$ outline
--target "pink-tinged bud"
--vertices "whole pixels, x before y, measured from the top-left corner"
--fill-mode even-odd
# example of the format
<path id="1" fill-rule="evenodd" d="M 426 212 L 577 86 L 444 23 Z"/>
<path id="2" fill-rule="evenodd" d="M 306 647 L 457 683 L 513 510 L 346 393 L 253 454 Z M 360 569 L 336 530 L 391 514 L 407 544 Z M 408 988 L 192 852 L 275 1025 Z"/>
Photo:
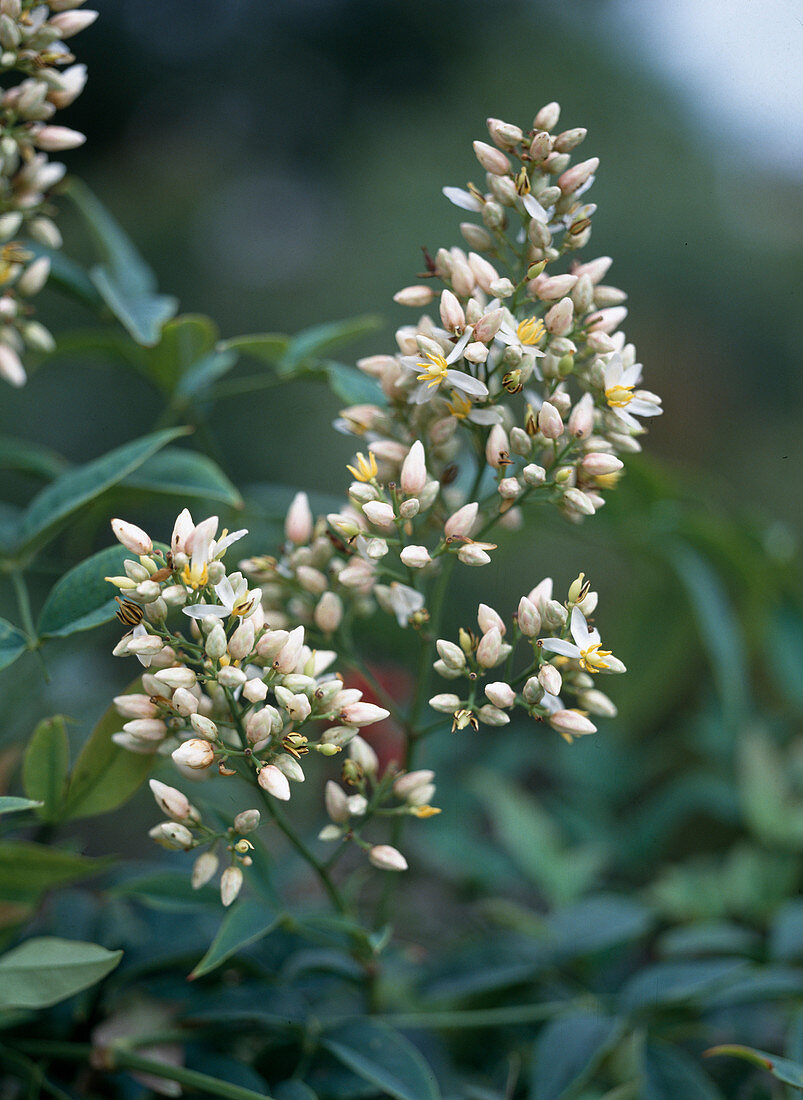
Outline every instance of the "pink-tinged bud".
<path id="1" fill-rule="evenodd" d="M 510 163 L 508 159 L 500 150 L 480 141 L 473 141 L 473 148 L 478 161 L 484 169 L 494 175 L 504 176 L 510 172 Z"/>
<path id="2" fill-rule="evenodd" d="M 194 687 L 197 681 L 196 675 L 194 671 L 183 666 L 174 667 L 163 669 L 154 674 L 154 678 L 160 684 L 174 690 L 178 688 L 184 688 L 188 689 Z"/>
<path id="3" fill-rule="evenodd" d="M 475 252 L 470 252 L 468 258 L 469 266 L 475 278 L 477 283 L 484 291 L 489 292 L 491 285 L 499 279 L 499 274 L 490 262 Z"/>
<path id="4" fill-rule="evenodd" d="M 444 528 L 446 538 L 468 537 L 471 533 L 477 518 L 479 505 L 474 501 L 463 506 L 446 521 Z"/>
<path id="5" fill-rule="evenodd" d="M 613 473 L 623 468 L 623 462 L 615 456 L 607 453 L 592 452 L 585 455 L 582 461 L 582 466 L 585 471 L 595 476 L 601 476 Z"/>
<path id="6" fill-rule="evenodd" d="M 247 834 L 256 830 L 260 823 L 260 812 L 256 809 L 250 809 L 241 812 L 236 815 L 233 821 L 233 826 L 236 831 L 241 834 Z"/>
<path id="7" fill-rule="evenodd" d="M 261 702 L 267 697 L 267 685 L 260 679 L 255 677 L 246 681 L 242 689 L 243 695 L 249 702 Z"/>
<path id="8" fill-rule="evenodd" d="M 485 314 L 478 320 L 474 327 L 473 334 L 475 340 L 485 344 L 489 343 L 496 335 L 504 318 L 505 311 L 502 307 Z"/>
<path id="9" fill-rule="evenodd" d="M 487 118 L 486 123 L 490 135 L 495 144 L 500 148 L 505 149 L 510 149 L 521 142 L 524 136 L 520 127 L 494 118 Z"/>
<path id="10" fill-rule="evenodd" d="M 142 694 L 132 694 L 113 697 L 113 701 L 116 711 L 124 718 L 151 719 L 156 717 L 158 713 L 158 708 L 151 700 L 149 696 Z"/>
<path id="11" fill-rule="evenodd" d="M 460 547 L 458 551 L 458 559 L 464 564 L 471 566 L 481 566 L 489 564 L 491 560 L 490 556 L 481 544 L 471 543 Z"/>
<path id="12" fill-rule="evenodd" d="M 360 736 L 355 736 L 351 741 L 348 749 L 349 757 L 353 761 L 362 769 L 365 774 L 373 776 L 377 774 L 379 766 L 379 761 L 376 753 L 370 744 Z"/>
<path id="13" fill-rule="evenodd" d="M 577 282 L 577 276 L 568 274 L 553 276 L 548 276 L 541 274 L 530 282 L 528 288 L 532 294 L 542 300 L 555 300 L 563 297 L 571 292 Z"/>
<path id="14" fill-rule="evenodd" d="M 584 128 L 574 128 L 569 130 L 564 131 L 555 138 L 554 146 L 557 151 L 563 153 L 570 152 L 584 140 L 587 135 L 587 130 Z"/>
<path id="15" fill-rule="evenodd" d="M 546 469 L 536 464 L 528 464 L 522 471 L 522 477 L 526 485 L 533 487 L 543 484 L 546 478 Z"/>
<path id="16" fill-rule="evenodd" d="M 235 660 L 242 660 L 251 654 L 254 648 L 255 633 L 253 621 L 249 618 L 242 621 L 232 635 L 228 642 L 228 650 L 231 657 Z"/>
<path id="17" fill-rule="evenodd" d="M 498 613 L 492 607 L 480 602 L 478 609 L 478 624 L 482 633 L 488 633 L 486 632 L 495 626 L 503 637 L 506 632 L 506 626 L 504 621 Z"/>
<path id="18" fill-rule="evenodd" d="M 159 742 L 163 740 L 167 733 L 167 725 L 161 720 L 144 718 L 130 720 L 123 725 L 123 731 L 138 740 Z"/>
<path id="19" fill-rule="evenodd" d="M 571 330 L 573 323 L 573 301 L 568 297 L 562 299 L 549 309 L 544 319 L 547 330 L 554 335 L 564 335 Z"/>
<path id="20" fill-rule="evenodd" d="M 393 299 L 396 303 L 404 306 L 415 307 L 423 307 L 429 304 L 434 297 L 434 291 L 430 286 L 416 285 L 406 287 L 394 294 Z"/>
<path id="21" fill-rule="evenodd" d="M 85 86 L 87 78 L 87 67 L 83 64 L 75 64 L 62 71 L 59 75 L 59 86 L 48 91 L 48 98 L 57 108 L 62 109 L 70 105 L 81 93 Z"/>
<path id="22" fill-rule="evenodd" d="M 218 857 L 211 851 L 200 854 L 194 863 L 191 875 L 191 884 L 193 889 L 198 889 L 207 884 L 216 872 L 219 864 Z"/>
<path id="23" fill-rule="evenodd" d="M 279 630 L 269 630 L 261 636 L 257 645 L 257 652 L 259 656 L 267 660 L 271 660 L 277 656 L 289 639 L 289 632 L 280 628 Z"/>
<path id="24" fill-rule="evenodd" d="M 458 299 L 452 291 L 446 289 L 441 293 L 439 312 L 444 328 L 451 333 L 462 333 L 466 322 L 465 312 Z"/>
<path id="25" fill-rule="evenodd" d="M 52 16 L 48 21 L 49 25 L 57 29 L 62 39 L 67 39 L 89 27 L 98 17 L 99 12 L 91 10 L 68 10 Z"/>
<path id="26" fill-rule="evenodd" d="M 206 740 L 194 738 L 184 742 L 172 752 L 172 759 L 178 764 L 194 769 L 202 770 L 210 766 L 214 760 L 214 750 L 211 744 Z"/>
<path id="27" fill-rule="evenodd" d="M 509 724 L 510 720 L 510 716 L 503 710 L 491 704 L 485 704 L 478 709 L 476 713 L 478 720 L 483 724 L 497 727 Z"/>
<path id="28" fill-rule="evenodd" d="M 510 457 L 509 442 L 507 434 L 501 424 L 495 424 L 491 427 L 486 444 L 485 453 L 488 464 L 494 468 L 501 468 L 507 465 Z"/>
<path id="29" fill-rule="evenodd" d="M 362 506 L 362 510 L 368 519 L 373 525 L 384 528 L 392 527 L 395 519 L 392 505 L 388 503 L 380 501 L 370 501 Z"/>
<path id="30" fill-rule="evenodd" d="M 297 626 L 289 635 L 284 645 L 272 662 L 273 669 L 284 674 L 288 674 L 294 671 L 299 660 L 304 642 L 304 626 Z"/>
<path id="31" fill-rule="evenodd" d="M 342 621 L 343 615 L 343 606 L 342 601 L 336 593 L 330 591 L 323 594 L 315 608 L 313 615 L 316 626 L 325 633 L 332 633 L 338 629 Z"/>
<path id="32" fill-rule="evenodd" d="M 569 737 L 591 734 L 597 731 L 597 727 L 586 717 L 575 710 L 559 710 L 550 715 L 548 719 L 550 725 L 560 733 Z"/>
<path id="33" fill-rule="evenodd" d="M 497 627 L 491 627 L 483 636 L 478 645 L 476 653 L 477 662 L 483 668 L 492 668 L 499 662 L 502 650 L 502 635 Z"/>
<path id="34" fill-rule="evenodd" d="M 516 697 L 516 693 L 512 687 L 505 682 L 499 682 L 488 684 L 485 688 L 485 693 L 487 697 L 494 706 L 501 708 L 507 708 L 514 705 Z"/>
<path id="35" fill-rule="evenodd" d="M 224 870 L 221 876 L 220 885 L 221 901 L 225 908 L 230 906 L 236 899 L 241 889 L 243 882 L 243 872 L 239 866 L 230 866 Z"/>
<path id="36" fill-rule="evenodd" d="M 498 485 L 498 491 L 501 497 L 505 500 L 515 500 L 521 491 L 521 486 L 516 477 L 509 477 L 501 479 Z"/>
<path id="37" fill-rule="evenodd" d="M 360 701 L 343 707 L 338 717 L 339 722 L 349 726 L 362 727 L 370 725 L 383 720 L 389 717 L 389 711 L 374 704 Z"/>
<path id="38" fill-rule="evenodd" d="M 157 780 L 151 779 L 149 784 L 155 800 L 162 812 L 175 821 L 183 821 L 190 816 L 190 803 L 186 796 L 181 792 Z"/>
<path id="39" fill-rule="evenodd" d="M 406 870 L 408 866 L 407 862 L 403 855 L 395 848 L 389 845 L 378 845 L 371 848 L 369 854 L 369 860 L 376 867 L 380 869 L 399 872 Z"/>
<path id="40" fill-rule="evenodd" d="M 586 393 L 574 407 L 570 415 L 568 425 L 569 434 L 578 439 L 587 439 L 593 430 L 594 420 L 594 402 L 590 393 Z"/>
<path id="41" fill-rule="evenodd" d="M 541 629 L 541 618 L 537 607 L 528 597 L 524 596 L 520 599 L 517 611 L 517 620 L 518 626 L 522 634 L 531 638 L 537 636 Z"/>
<path id="42" fill-rule="evenodd" d="M 590 689 L 583 692 L 578 698 L 581 707 L 589 712 L 602 717 L 615 718 L 618 712 L 616 706 L 605 693 L 596 689 Z"/>
<path id="43" fill-rule="evenodd" d="M 282 801 L 288 801 L 291 796 L 289 781 L 280 769 L 272 763 L 261 768 L 258 774 L 258 782 L 260 787 L 275 798 Z"/>
<path id="44" fill-rule="evenodd" d="M 195 527 L 193 519 L 189 510 L 185 508 L 178 516 L 175 522 L 171 538 L 171 549 L 173 554 L 187 553 L 187 542 Z"/>
<path id="45" fill-rule="evenodd" d="M 426 547 L 418 545 L 411 545 L 404 547 L 400 554 L 400 560 L 406 567 L 414 569 L 420 569 L 426 567 L 432 560 Z"/>
<path id="46" fill-rule="evenodd" d="M 393 788 L 394 793 L 400 798 L 407 800 L 416 791 L 423 787 L 427 787 L 431 785 L 435 775 L 433 771 L 424 769 L 407 773 L 400 776 L 394 781 Z"/>
<path id="47" fill-rule="evenodd" d="M 19 355 L 5 343 L 0 343 L 0 377 L 15 387 L 20 387 L 25 384 L 27 376 Z"/>
<path id="48" fill-rule="evenodd" d="M 153 546 L 150 536 L 143 530 L 134 524 L 116 518 L 111 520 L 111 526 L 113 533 L 117 539 L 125 548 L 138 555 L 146 555 L 151 553 Z"/>
<path id="49" fill-rule="evenodd" d="M 422 491 L 427 481 L 427 473 L 424 447 L 421 440 L 416 440 L 413 444 L 402 465 L 400 478 L 401 488 L 406 495 L 416 495 Z"/>
<path id="50" fill-rule="evenodd" d="M 552 139 L 550 135 L 547 131 L 543 130 L 536 133 L 535 134 L 530 145 L 529 154 L 532 162 L 537 164 L 543 162 L 546 157 L 550 155 L 552 148 Z"/>
<path id="51" fill-rule="evenodd" d="M 86 136 L 78 131 L 62 126 L 48 125 L 35 132 L 34 141 L 38 148 L 48 152 L 59 152 L 73 149 L 85 144 Z"/>
<path id="52" fill-rule="evenodd" d="M 325 807 L 330 820 L 336 824 L 343 824 L 349 819 L 348 797 L 341 787 L 332 780 L 326 782 L 325 791 Z"/>
<path id="53" fill-rule="evenodd" d="M 539 669 L 538 676 L 538 680 L 544 691 L 552 695 L 558 695 L 562 686 L 562 678 L 560 673 L 554 665 L 550 664 L 545 664 Z"/>
<path id="54" fill-rule="evenodd" d="M 599 165 L 599 158 L 594 157 L 570 167 L 558 178 L 557 183 L 564 195 L 573 193 L 589 179 L 597 169 Z"/>
<path id="55" fill-rule="evenodd" d="M 577 488 L 569 488 L 563 495 L 564 502 L 574 510 L 582 515 L 594 515 L 596 510 L 595 506 L 588 494 Z"/>
<path id="56" fill-rule="evenodd" d="M 545 401 L 538 413 L 538 427 L 542 434 L 548 439 L 557 439 L 563 434 L 564 428 L 563 421 L 556 407 L 548 401 Z"/>
<path id="57" fill-rule="evenodd" d="M 560 116 L 560 105 L 554 101 L 547 104 L 540 109 L 536 115 L 533 124 L 534 130 L 551 130 L 556 126 Z"/>
<path id="58" fill-rule="evenodd" d="M 285 536 L 296 545 L 302 545 L 307 543 L 312 535 L 313 527 L 313 518 L 306 492 L 299 492 L 294 496 L 287 513 L 285 521 Z"/>
<path id="59" fill-rule="evenodd" d="M 605 277 L 613 262 L 611 257 L 607 256 L 603 256 L 575 267 L 574 272 L 577 276 L 588 275 L 592 283 L 596 285 Z"/>
<path id="60" fill-rule="evenodd" d="M 613 306 L 597 312 L 590 321 L 589 328 L 589 332 L 599 332 L 610 334 L 616 331 L 626 319 L 628 312 L 627 308 L 623 306 Z"/>
<path id="61" fill-rule="evenodd" d="M 462 297 L 468 297 L 474 290 L 476 279 L 471 267 L 464 260 L 454 260 L 451 265 L 450 277 L 455 293 Z"/>

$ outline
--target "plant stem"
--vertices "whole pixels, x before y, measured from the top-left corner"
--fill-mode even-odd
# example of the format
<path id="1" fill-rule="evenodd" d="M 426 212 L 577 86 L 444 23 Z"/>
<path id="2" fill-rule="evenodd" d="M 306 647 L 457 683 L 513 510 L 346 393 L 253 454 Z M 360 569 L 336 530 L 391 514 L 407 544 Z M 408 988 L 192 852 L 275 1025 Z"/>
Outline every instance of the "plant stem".
<path id="1" fill-rule="evenodd" d="M 43 1041 L 15 1042 L 14 1046 L 18 1052 L 89 1064 L 105 1071 L 130 1070 L 147 1073 L 159 1078 L 176 1081 L 190 1089 L 228 1100 L 272 1100 L 269 1096 L 181 1066 L 175 1066 L 151 1059 L 123 1047 L 113 1047 L 98 1049 L 85 1044 L 41 1040 Z"/>

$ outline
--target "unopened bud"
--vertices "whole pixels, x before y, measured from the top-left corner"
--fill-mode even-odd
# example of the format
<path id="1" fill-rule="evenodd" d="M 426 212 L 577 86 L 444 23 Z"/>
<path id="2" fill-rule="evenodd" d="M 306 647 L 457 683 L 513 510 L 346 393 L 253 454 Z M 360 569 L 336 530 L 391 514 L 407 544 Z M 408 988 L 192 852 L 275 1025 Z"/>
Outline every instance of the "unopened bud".
<path id="1" fill-rule="evenodd" d="M 378 845 L 371 848 L 369 854 L 369 859 L 372 864 L 380 869 L 400 872 L 406 870 L 408 866 L 407 862 L 403 855 L 395 848 L 389 845 Z"/>
<path id="2" fill-rule="evenodd" d="M 214 760 L 214 750 L 212 746 L 207 740 L 197 739 L 191 739 L 184 742 L 173 751 L 172 758 L 178 764 L 194 769 L 201 770 L 210 766 Z"/>
<path id="3" fill-rule="evenodd" d="M 239 866 L 230 866 L 224 870 L 221 876 L 220 886 L 221 900 L 223 905 L 227 907 L 233 903 L 237 897 L 241 889 L 243 882 L 243 873 Z"/>
<path id="4" fill-rule="evenodd" d="M 150 554 L 153 544 L 149 535 L 143 530 L 135 525 L 119 519 L 111 519 L 112 530 L 116 538 L 125 548 L 138 555 Z"/>

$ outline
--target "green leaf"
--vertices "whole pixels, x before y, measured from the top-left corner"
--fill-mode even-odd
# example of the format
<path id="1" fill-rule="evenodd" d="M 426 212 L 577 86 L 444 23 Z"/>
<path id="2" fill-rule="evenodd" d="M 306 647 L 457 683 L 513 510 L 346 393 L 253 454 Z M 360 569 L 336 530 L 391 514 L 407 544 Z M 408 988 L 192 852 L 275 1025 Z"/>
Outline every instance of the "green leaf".
<path id="1" fill-rule="evenodd" d="M 621 1008 L 625 1013 L 691 1001 L 698 1001 L 706 995 L 724 988 L 743 975 L 747 968 L 745 960 L 738 958 L 725 958 L 683 962 L 665 962 L 649 965 L 635 975 L 624 987 L 620 995 Z"/>
<path id="2" fill-rule="evenodd" d="M 182 428 L 172 428 L 156 432 L 126 444 L 78 468 L 65 473 L 41 491 L 28 506 L 23 515 L 18 534 L 17 554 L 29 554 L 52 538 L 71 515 L 84 505 L 127 476 L 168 443 L 187 432 Z"/>
<path id="3" fill-rule="evenodd" d="M 620 1026 L 615 1019 L 591 1012 L 577 1012 L 548 1023 L 540 1033 L 534 1047 L 530 1097 L 534 1100 L 557 1100 L 589 1079 L 620 1033 Z"/>
<path id="4" fill-rule="evenodd" d="M 308 1085 L 298 1080 L 292 1079 L 281 1083 L 273 1088 L 273 1096 L 274 1100 L 318 1100 L 318 1096 Z"/>
<path id="5" fill-rule="evenodd" d="M 217 910 L 220 906 L 220 895 L 218 890 L 208 885 L 194 890 L 187 872 L 155 871 L 116 884 L 109 890 L 113 895 L 131 898 L 153 909 L 168 911 L 184 911 L 212 906 Z"/>
<path id="6" fill-rule="evenodd" d="M 54 822 L 60 819 L 63 808 L 69 762 L 69 746 L 64 717 L 55 716 L 40 722 L 34 731 L 25 753 L 23 768 L 23 786 L 27 796 L 42 803 L 39 815 L 45 822 Z"/>
<path id="7" fill-rule="evenodd" d="M 235 351 L 223 351 L 217 350 L 205 355 L 193 364 L 180 379 L 175 391 L 178 396 L 186 399 L 194 396 L 206 390 L 216 381 L 227 374 L 238 361 L 239 357 Z"/>
<path id="8" fill-rule="evenodd" d="M 757 729 L 742 737 L 739 744 L 739 764 L 740 790 L 745 816 L 752 831 L 759 839 L 770 844 L 799 850 L 803 842 L 803 809 L 799 795 L 791 788 L 790 771 L 779 748 L 766 733 Z"/>
<path id="9" fill-rule="evenodd" d="M 787 961 L 803 960 L 803 899 L 795 898 L 788 901 L 775 913 L 770 932 L 770 954 L 772 958 Z"/>
<path id="10" fill-rule="evenodd" d="M 68 185 L 67 192 L 88 224 L 106 258 L 106 263 L 94 266 L 89 273 L 90 279 L 104 301 L 136 342 L 146 346 L 154 346 L 158 341 L 162 326 L 176 313 L 177 299 L 157 294 L 155 277 L 120 226 L 96 196 L 84 185 L 73 178 Z"/>
<path id="11" fill-rule="evenodd" d="M 153 755 L 132 753 L 111 741 L 112 734 L 121 730 L 123 720 L 112 705 L 105 713 L 92 732 L 77 758 L 70 777 L 65 807 L 65 819 L 90 817 L 114 810 L 127 801 L 142 785 L 153 763 Z"/>
<path id="12" fill-rule="evenodd" d="M 28 648 L 28 640 L 25 634 L 6 620 L 0 618 L 0 671 L 13 663 Z"/>
<path id="13" fill-rule="evenodd" d="M 335 395 L 348 405 L 363 404 L 386 405 L 387 400 L 377 380 L 362 373 L 359 369 L 338 363 L 329 363 L 325 368 L 330 387 Z"/>
<path id="14" fill-rule="evenodd" d="M 50 273 L 48 279 L 48 286 L 54 285 L 67 294 L 94 311 L 103 310 L 104 302 L 89 276 L 82 266 L 68 257 L 60 250 L 52 249 L 27 239 L 26 248 L 33 252 L 36 257 L 45 256 L 50 260 Z"/>
<path id="15" fill-rule="evenodd" d="M 182 377 L 197 363 L 214 350 L 218 334 L 217 325 L 208 317 L 203 315 L 185 314 L 164 325 L 159 343 L 148 352 L 148 373 L 155 383 L 168 394 L 174 393 Z"/>
<path id="16" fill-rule="evenodd" d="M 264 902 L 245 899 L 239 903 L 227 913 L 216 936 L 206 953 L 189 976 L 191 981 L 211 972 L 237 952 L 263 938 L 279 925 L 280 917 L 269 909 Z"/>
<path id="17" fill-rule="evenodd" d="M 366 1019 L 357 1019 L 325 1033 L 320 1045 L 352 1071 L 396 1100 L 439 1100 L 441 1094 L 434 1074 L 416 1047 L 397 1031 L 378 1021 Z"/>
<path id="18" fill-rule="evenodd" d="M 3 795 L 0 798 L 0 815 L 7 813 L 14 813 L 39 808 L 44 804 L 40 802 L 22 797 Z"/>
<path id="19" fill-rule="evenodd" d="M 84 856 L 31 842 L 15 841 L 0 841 L 0 899 L 9 902 L 31 903 L 37 901 L 44 892 L 52 888 L 96 874 L 107 866 L 107 860 L 89 858 Z"/>
<path id="20" fill-rule="evenodd" d="M 291 338 L 289 346 L 282 360 L 282 368 L 291 373 L 308 359 L 321 358 L 339 345 L 353 341 L 381 327 L 382 319 L 374 315 L 365 315 L 352 319 L 321 324 L 305 330 Z"/>
<path id="21" fill-rule="evenodd" d="M 616 945 L 644 937 L 653 921 L 651 911 L 637 900 L 621 896 L 600 894 L 582 900 L 567 908 L 560 909 L 550 915 L 547 923 L 558 950 L 563 957 L 575 958 L 610 948 Z"/>
<path id="22" fill-rule="evenodd" d="M 242 505 L 242 499 L 238 491 L 214 461 L 206 456 L 188 449 L 167 447 L 159 453 L 151 457 L 121 483 L 122 487 L 183 497 L 196 497 L 206 501 L 218 501 L 239 509 Z"/>
<path id="23" fill-rule="evenodd" d="M 269 364 L 277 364 L 290 346 L 290 337 L 282 334 L 270 333 L 265 334 L 243 335 L 220 341 L 217 346 L 218 350 L 225 352 L 231 350 L 257 359 Z"/>
<path id="24" fill-rule="evenodd" d="M 97 983 L 116 967 L 122 957 L 122 951 L 110 951 L 96 944 L 51 937 L 38 937 L 29 940 L 0 957 L 0 1008 L 42 1008 L 51 1006 Z"/>
<path id="25" fill-rule="evenodd" d="M 118 606 L 113 598 L 117 591 L 103 578 L 123 574 L 123 562 L 132 557 L 131 552 L 118 544 L 98 552 L 76 566 L 59 579 L 50 591 L 40 614 L 37 629 L 40 637 L 63 637 L 92 628 L 113 619 Z"/>
<path id="26" fill-rule="evenodd" d="M 705 1052 L 705 1057 L 710 1057 L 723 1055 L 741 1058 L 772 1073 L 777 1079 L 798 1089 L 803 1090 L 803 1065 L 789 1059 L 783 1058 L 751 1047 L 734 1044 L 726 1044 L 711 1048 Z"/>
<path id="27" fill-rule="evenodd" d="M 758 945 L 758 938 L 753 931 L 743 926 L 724 921 L 705 921 L 685 926 L 681 926 L 668 930 L 659 940 L 660 953 L 666 956 L 677 957 L 687 957 L 717 955 L 750 954 Z"/>
<path id="28" fill-rule="evenodd" d="M 645 1048 L 643 1062 L 644 1084 L 643 1100 L 717 1100 L 723 1100 L 720 1091 L 692 1058 L 679 1048 L 665 1044 L 651 1043 Z"/>
<path id="29" fill-rule="evenodd" d="M 67 465 L 66 461 L 53 451 L 28 441 L 9 436 L 0 436 L 0 469 L 19 471 L 35 475 L 47 480 L 51 480 L 63 472 Z"/>

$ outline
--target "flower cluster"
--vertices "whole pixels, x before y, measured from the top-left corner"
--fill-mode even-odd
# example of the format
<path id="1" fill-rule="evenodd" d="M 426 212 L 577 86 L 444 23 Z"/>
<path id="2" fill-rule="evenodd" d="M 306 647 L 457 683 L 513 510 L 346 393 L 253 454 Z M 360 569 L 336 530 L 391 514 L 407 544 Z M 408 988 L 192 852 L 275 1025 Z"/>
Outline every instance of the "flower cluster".
<path id="1" fill-rule="evenodd" d="M 168 754 L 183 777 L 196 779 L 213 773 L 250 778 L 270 799 L 289 801 L 293 784 L 305 781 L 304 758 L 312 752 L 331 757 L 352 746 L 343 770 L 344 780 L 362 790 L 375 772 L 373 751 L 356 731 L 388 717 L 389 711 L 363 699 L 361 690 L 345 687 L 342 678 L 331 670 L 337 654 L 331 650 L 312 650 L 305 642 L 305 626 L 272 628 L 261 605 L 259 589 L 250 589 L 241 572 L 227 573 L 224 558 L 229 547 L 248 532 L 219 533 L 217 516 L 196 524 L 186 508 L 176 519 L 169 549 L 158 547 L 144 530 L 119 519 L 111 521 L 115 536 L 135 557 L 125 561 L 123 575 L 105 578 L 120 590 L 118 618 L 132 628 L 113 649 L 116 656 L 136 656 L 145 669 L 138 689 L 114 698 L 115 709 L 124 721 L 112 740 L 132 752 Z M 188 849 L 243 833 L 244 813 L 254 829 L 259 823 L 252 810 L 239 813 L 228 832 L 216 833 L 203 825 L 198 813 L 182 793 L 157 782 L 154 791 L 158 803 L 171 819 L 152 830 L 153 839 L 170 847 Z M 250 841 L 227 842 L 233 861 L 220 886 L 227 905 L 237 894 L 231 883 L 242 881 L 241 865 L 248 866 Z M 218 863 L 208 854 L 196 867 L 194 880 L 198 886 L 214 874 Z M 187 632 L 168 627 L 171 608 L 182 611 Z M 375 790 L 365 810 L 380 809 L 388 790 Z"/>
<path id="2" fill-rule="evenodd" d="M 434 670 L 444 679 L 469 681 L 466 698 L 452 692 L 438 694 L 429 700 L 433 710 L 453 715 L 453 728 L 507 725 L 513 707 L 521 707 L 536 721 L 546 721 L 570 743 L 574 737 L 597 732 L 588 714 L 614 717 L 617 709 L 608 697 L 594 686 L 596 673 L 624 673 L 625 665 L 609 651 L 602 650 L 599 632 L 589 628 L 589 621 L 598 601 L 583 573 L 571 584 L 565 604 L 553 599 L 553 580 L 547 577 L 519 601 L 510 632 L 504 619 L 491 606 L 480 604 L 478 610 L 479 633 L 461 627 L 457 643 L 439 638 Z M 513 667 L 519 643 L 526 654 L 525 668 L 519 672 Z M 575 708 L 567 709 L 560 694 L 572 694 L 579 705 Z M 486 681 L 504 665 L 504 678 Z"/>
<path id="3" fill-rule="evenodd" d="M 54 345 L 51 333 L 33 318 L 29 299 L 40 291 L 49 277 L 50 259 L 36 255 L 16 239 L 21 233 L 49 249 L 59 249 L 62 237 L 52 218 L 51 192 L 65 174 L 65 165 L 49 160 L 48 153 L 68 151 L 84 143 L 84 135 L 72 129 L 50 123 L 57 109 L 68 107 L 82 91 L 86 80 L 86 67 L 76 62 L 66 41 L 95 21 L 98 12 L 78 9 L 84 0 L 48 0 L 44 4 L 26 0 L 0 0 L 0 67 L 6 72 L 17 71 L 23 78 L 0 93 L 0 335 L 0 377 L 18 387 L 27 379 L 21 356 L 26 346 L 39 351 L 50 352 Z"/>

